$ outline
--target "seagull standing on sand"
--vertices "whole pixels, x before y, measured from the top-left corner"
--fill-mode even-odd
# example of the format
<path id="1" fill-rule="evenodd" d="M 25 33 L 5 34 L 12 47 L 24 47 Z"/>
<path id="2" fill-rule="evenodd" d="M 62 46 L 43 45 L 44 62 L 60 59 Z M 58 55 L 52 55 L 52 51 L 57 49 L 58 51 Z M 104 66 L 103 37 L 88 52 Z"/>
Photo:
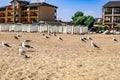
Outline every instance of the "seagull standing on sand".
<path id="1" fill-rule="evenodd" d="M 42 35 L 43 36 L 45 36 L 44 32 Z"/>
<path id="2" fill-rule="evenodd" d="M 88 40 L 94 40 L 90 37 L 88 37 Z"/>
<path id="3" fill-rule="evenodd" d="M 86 40 L 88 39 L 84 37 L 84 36 L 80 37 L 84 40 Z"/>
<path id="4" fill-rule="evenodd" d="M 2 46 L 3 46 L 11 48 L 12 47 L 8 44 L 4 42 L 2 42 Z"/>
<path id="5" fill-rule="evenodd" d="M 17 41 L 18 39 L 18 38 L 15 34 L 14 37 Z"/>
<path id="6" fill-rule="evenodd" d="M 80 41 L 86 42 L 85 41 L 83 38 L 84 37 L 80 37 Z"/>
<path id="7" fill-rule="evenodd" d="M 33 47 L 29 45 L 24 41 L 22 43 L 22 47 L 25 48 L 33 48 Z"/>
<path id="8" fill-rule="evenodd" d="M 56 36 L 56 33 L 54 31 L 53 36 Z"/>
<path id="9" fill-rule="evenodd" d="M 59 35 L 58 40 L 63 40 Z"/>
<path id="10" fill-rule="evenodd" d="M 117 41 L 118 40 L 113 37 L 113 41 Z"/>
<path id="11" fill-rule="evenodd" d="M 17 34 L 13 36 L 15 37 L 14 38 L 17 40 L 18 40 L 20 36 L 21 35 Z"/>
<path id="12" fill-rule="evenodd" d="M 23 47 L 21 46 L 19 46 L 19 54 L 23 55 L 26 59 L 27 58 L 29 57 L 27 56 L 25 51 Z"/>
<path id="13" fill-rule="evenodd" d="M 45 36 L 45 38 L 49 39 L 51 37 Z"/>
<path id="14" fill-rule="evenodd" d="M 92 40 L 91 42 L 91 47 L 99 48 Z"/>

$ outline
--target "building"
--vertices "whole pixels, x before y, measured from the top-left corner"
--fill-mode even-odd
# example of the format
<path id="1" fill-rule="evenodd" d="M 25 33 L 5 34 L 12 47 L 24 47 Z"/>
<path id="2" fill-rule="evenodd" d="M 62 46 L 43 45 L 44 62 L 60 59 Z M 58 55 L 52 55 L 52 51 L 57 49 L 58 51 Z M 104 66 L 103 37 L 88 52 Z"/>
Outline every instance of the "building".
<path id="1" fill-rule="evenodd" d="M 103 14 L 102 16 L 103 18 L 103 25 L 107 25 L 113 28 L 114 27 L 119 24 L 120 24 L 120 1 L 109 1 L 108 3 L 104 5 L 102 10 Z"/>
<path id="2" fill-rule="evenodd" d="M 37 3 L 31 3 L 27 1 L 23 0 L 25 1 L 19 0 L 12 0 L 10 3 L 10 5 L 2 7 L 0 7 L 0 23 L 6 23 L 10 24 L 17 23 L 26 23 L 26 24 L 35 22 L 46 21 L 54 21 L 56 20 L 57 12 L 57 7 L 53 5 L 43 2 Z"/>

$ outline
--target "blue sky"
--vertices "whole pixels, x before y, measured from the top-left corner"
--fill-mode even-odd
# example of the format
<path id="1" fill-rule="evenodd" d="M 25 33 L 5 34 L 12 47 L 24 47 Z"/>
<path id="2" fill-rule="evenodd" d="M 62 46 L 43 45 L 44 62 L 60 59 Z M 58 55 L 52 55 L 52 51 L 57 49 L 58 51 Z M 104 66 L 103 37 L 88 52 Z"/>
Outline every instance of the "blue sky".
<path id="1" fill-rule="evenodd" d="M 52 4 L 58 7 L 57 12 L 57 18 L 63 21 L 71 21 L 71 17 L 73 16 L 75 12 L 79 11 L 83 11 L 85 14 L 86 15 L 91 15 L 95 17 L 96 18 L 101 18 L 102 16 L 102 6 L 108 2 L 109 1 L 111 0 L 46 0 L 47 3 Z M 3 6 L 8 5 L 11 0 L 0 0 L 0 6 Z M 31 0 L 27 0 L 25 1 L 29 1 Z"/>

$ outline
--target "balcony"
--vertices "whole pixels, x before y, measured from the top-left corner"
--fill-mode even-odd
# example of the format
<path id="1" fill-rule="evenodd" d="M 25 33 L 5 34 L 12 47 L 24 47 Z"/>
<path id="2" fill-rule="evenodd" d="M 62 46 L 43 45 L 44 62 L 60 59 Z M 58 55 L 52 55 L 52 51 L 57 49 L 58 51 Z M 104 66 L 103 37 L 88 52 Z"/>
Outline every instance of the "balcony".
<path id="1" fill-rule="evenodd" d="M 105 14 L 112 14 L 112 12 L 105 12 Z"/>
<path id="2" fill-rule="evenodd" d="M 114 12 L 114 14 L 120 14 L 120 12 Z"/>
<path id="3" fill-rule="evenodd" d="M 0 14 L 0 17 L 5 17 L 5 14 Z"/>
<path id="4" fill-rule="evenodd" d="M 27 13 L 23 13 L 22 15 L 21 13 L 21 17 L 28 17 L 28 14 Z"/>
<path id="5" fill-rule="evenodd" d="M 5 19 L 0 19 L 0 23 L 5 23 Z"/>
<path id="6" fill-rule="evenodd" d="M 14 16 L 12 14 L 8 14 L 7 16 Z"/>
<path id="7" fill-rule="evenodd" d="M 30 10 L 30 12 L 37 12 L 39 10 Z"/>
<path id="8" fill-rule="evenodd" d="M 120 20 L 113 20 L 115 21 L 113 22 L 120 23 Z"/>
<path id="9" fill-rule="evenodd" d="M 37 16 L 37 14 L 32 14 L 29 16 Z"/>
<path id="10" fill-rule="evenodd" d="M 111 23 L 113 21 L 106 20 L 103 22 L 107 23 Z"/>
<path id="11" fill-rule="evenodd" d="M 38 18 L 38 17 L 37 13 L 32 13 L 31 15 L 30 13 L 30 18 Z"/>
<path id="12" fill-rule="evenodd" d="M 0 13 L 5 13 L 5 11 L 0 11 Z"/>

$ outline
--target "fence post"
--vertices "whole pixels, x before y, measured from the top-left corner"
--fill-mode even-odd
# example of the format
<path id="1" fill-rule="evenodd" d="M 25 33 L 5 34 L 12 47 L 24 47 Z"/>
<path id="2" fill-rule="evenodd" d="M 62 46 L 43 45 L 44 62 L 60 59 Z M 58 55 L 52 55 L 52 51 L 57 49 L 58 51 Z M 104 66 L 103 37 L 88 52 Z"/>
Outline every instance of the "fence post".
<path id="1" fill-rule="evenodd" d="M 72 34 L 74 34 L 74 26 L 72 26 Z"/>
<path id="2" fill-rule="evenodd" d="M 31 32 L 31 25 L 29 23 L 29 32 Z"/>
<path id="3" fill-rule="evenodd" d="M 49 25 L 47 25 L 48 34 L 48 36 L 50 32 L 49 29 Z"/>
<path id="4" fill-rule="evenodd" d="M 82 26 L 80 26 L 80 34 L 82 34 Z"/>

